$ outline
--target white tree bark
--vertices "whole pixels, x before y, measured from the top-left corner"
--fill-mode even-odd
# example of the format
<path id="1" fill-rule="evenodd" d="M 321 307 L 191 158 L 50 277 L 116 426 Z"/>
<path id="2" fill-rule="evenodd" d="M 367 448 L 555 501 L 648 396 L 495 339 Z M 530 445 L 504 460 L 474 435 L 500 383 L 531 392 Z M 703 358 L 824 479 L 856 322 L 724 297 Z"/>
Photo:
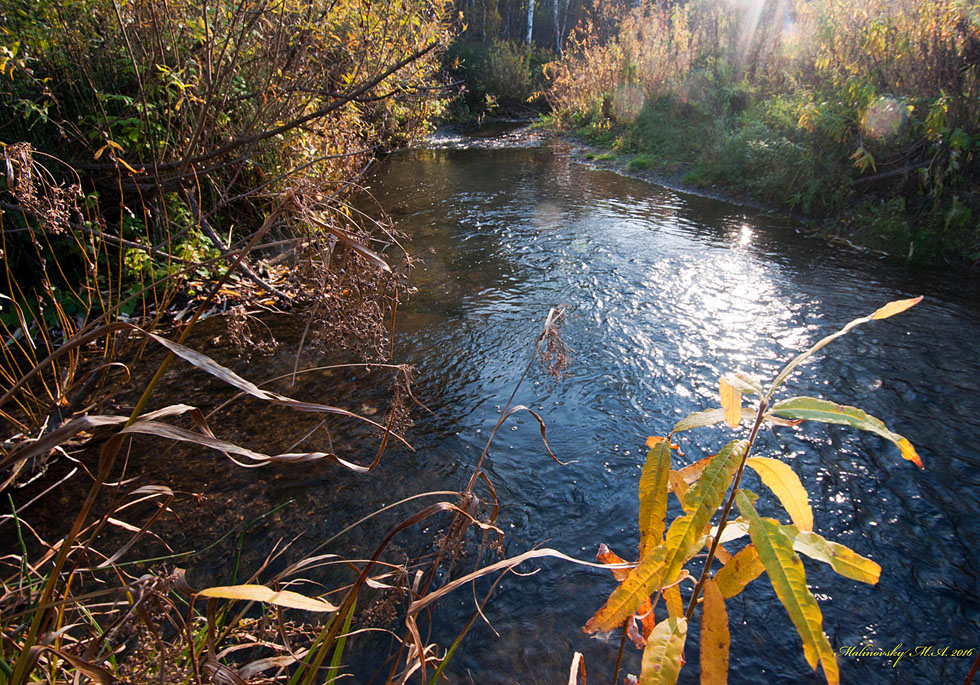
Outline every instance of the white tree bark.
<path id="1" fill-rule="evenodd" d="M 526 44 L 531 45 L 532 40 L 533 26 L 534 0 L 528 0 L 527 29 L 526 40 Z"/>

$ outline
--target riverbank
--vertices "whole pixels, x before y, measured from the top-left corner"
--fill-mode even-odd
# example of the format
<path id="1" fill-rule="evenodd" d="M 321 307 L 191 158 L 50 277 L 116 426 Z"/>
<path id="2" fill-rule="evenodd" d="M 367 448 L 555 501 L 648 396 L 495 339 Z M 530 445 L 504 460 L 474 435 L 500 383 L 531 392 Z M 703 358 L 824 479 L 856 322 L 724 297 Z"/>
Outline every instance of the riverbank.
<path id="1" fill-rule="evenodd" d="M 942 263 L 949 267 L 974 271 L 980 266 L 980 255 L 965 254 L 960 243 L 949 249 L 942 248 L 942 236 L 927 226 L 913 231 L 904 212 L 904 204 L 896 196 L 882 193 L 852 198 L 840 209 L 818 213 L 803 211 L 798 194 L 787 197 L 776 185 L 762 198 L 758 191 L 762 180 L 750 172 L 736 178 L 724 170 L 725 160 L 714 160 L 709 167 L 704 158 L 707 142 L 704 146 L 681 143 L 672 144 L 668 150 L 645 139 L 642 133 L 626 125 L 617 129 L 595 129 L 587 127 L 574 131 L 554 132 L 571 147 L 576 158 L 583 163 L 679 191 L 720 200 L 798 222 L 806 234 L 852 250 L 912 262 L 928 267 Z M 690 140 L 690 131 L 664 131 L 657 133 L 660 139 Z"/>

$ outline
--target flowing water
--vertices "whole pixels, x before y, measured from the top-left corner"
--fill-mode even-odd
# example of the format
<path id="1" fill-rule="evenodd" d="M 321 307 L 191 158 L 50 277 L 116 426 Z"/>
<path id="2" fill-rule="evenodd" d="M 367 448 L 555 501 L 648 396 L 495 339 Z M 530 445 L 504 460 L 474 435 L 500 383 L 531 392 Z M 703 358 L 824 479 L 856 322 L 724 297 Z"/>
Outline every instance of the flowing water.
<path id="1" fill-rule="evenodd" d="M 409 436 L 416 450 L 391 449 L 376 472 L 360 477 L 323 463 L 242 471 L 218 456 L 184 451 L 182 472 L 194 475 L 180 490 L 208 492 L 197 520 L 183 520 L 170 539 L 175 549 L 199 548 L 222 531 L 287 501 L 292 504 L 255 524 L 237 547 L 230 538 L 214 553 L 186 563 L 199 582 L 228 583 L 238 554 L 243 568 L 255 568 L 279 538 L 306 531 L 293 549 L 301 552 L 366 513 L 414 493 L 463 488 L 504 404 L 521 377 L 550 307 L 566 304 L 571 314 L 561 333 L 572 350 L 570 376 L 557 383 L 536 366 L 517 391 L 515 402 L 536 410 L 547 424 L 549 444 L 564 466 L 549 459 L 534 418 L 518 413 L 505 424 L 489 452 L 488 473 L 496 488 L 509 556 L 543 543 L 581 559 L 592 559 L 600 542 L 633 559 L 637 542 L 637 487 L 647 436 L 664 434 L 686 413 L 716 406 L 719 374 L 741 369 L 770 379 L 783 363 L 817 339 L 888 301 L 923 294 L 926 300 L 904 315 L 858 328 L 794 374 L 788 390 L 860 406 L 917 445 L 926 467 L 920 471 L 885 440 L 847 428 L 817 424 L 763 431 L 756 452 L 788 460 L 809 492 L 817 531 L 882 564 L 881 583 L 872 587 L 835 575 L 820 563 L 805 561 L 808 583 L 823 607 L 825 631 L 835 649 L 977 648 L 980 636 L 978 493 L 980 489 L 980 280 L 973 274 L 926 271 L 833 248 L 798 234 L 792 225 L 728 203 L 681 193 L 585 165 L 561 144 L 509 147 L 444 137 L 433 147 L 394 154 L 371 180 L 371 193 L 412 239 L 412 251 L 424 260 L 412 276 L 419 293 L 399 309 L 394 358 L 417 367 L 417 395 L 435 414 L 417 411 Z M 590 682 L 609 681 L 619 640 L 593 640 L 580 630 L 615 586 L 608 572 L 545 559 L 520 568 L 536 576 L 510 576 L 499 585 L 485 612 L 497 635 L 480 620 L 447 669 L 454 682 L 565 683 L 574 652 L 584 652 Z M 727 603 L 732 633 L 732 683 L 822 682 L 806 665 L 794 628 L 765 578 Z M 973 658 L 929 656 L 894 658 L 839 656 L 843 682 L 962 682 Z M 365 373 L 327 370 L 302 375 L 302 383 L 275 388 L 297 396 L 373 413 L 386 400 Z M 219 434 L 267 451 L 287 449 L 308 427 L 236 404 L 214 423 Z M 236 360 L 221 334 L 203 327 L 193 344 L 257 381 L 292 371 L 302 325 L 275 331 L 283 343 L 277 356 Z M 463 589 L 436 604 L 433 639 L 446 646 L 473 613 L 473 592 Z M 398 519 L 421 507 L 418 501 L 362 527 L 325 552 L 368 553 Z M 174 397 L 230 394 L 185 366 L 168 373 Z M 692 430 L 681 442 L 684 463 L 695 460 L 732 438 L 727 428 Z M 153 451 L 143 456 L 138 468 L 152 481 L 173 481 L 175 459 Z M 350 657 L 359 682 L 369 679 L 387 646 L 379 642 Z M 395 540 L 408 557 L 431 550 L 438 523 Z M 333 447 L 344 456 L 369 461 L 374 447 L 338 432 Z M 681 682 L 698 682 L 697 625 L 690 632 Z M 760 493 L 759 510 L 776 516 L 771 494 L 750 473 L 743 484 Z M 627 644 L 623 671 L 638 674 L 640 653 Z M 319 434 L 302 447 L 325 448 Z"/>
<path id="2" fill-rule="evenodd" d="M 841 427 L 813 424 L 764 432 L 756 454 L 781 456 L 791 464 L 810 493 L 818 531 L 881 563 L 882 579 L 873 587 L 837 576 L 818 563 L 806 561 L 808 582 L 823 606 L 825 631 L 836 649 L 872 644 L 877 648 L 978 648 L 978 486 L 980 482 L 980 281 L 974 276 L 928 272 L 834 249 L 796 234 L 792 226 L 723 202 L 684 194 L 583 165 L 561 146 L 512 149 L 454 146 L 396 154 L 374 181 L 373 195 L 389 210 L 425 261 L 413 279 L 420 292 L 399 314 L 397 359 L 417 365 L 421 397 L 438 416 L 420 421 L 414 434 L 420 462 L 457 485 L 465 481 L 524 366 L 550 307 L 565 303 L 573 314 L 562 333 L 572 351 L 571 376 L 557 384 L 537 369 L 520 388 L 514 401 L 536 409 L 547 423 L 550 445 L 565 467 L 548 458 L 534 420 L 518 414 L 504 426 L 491 451 L 489 472 L 496 485 L 511 554 L 541 543 L 589 559 L 602 542 L 625 557 L 636 557 L 637 485 L 648 435 L 665 434 L 678 418 L 717 404 L 717 376 L 739 368 L 770 379 L 784 362 L 820 337 L 890 300 L 924 294 L 926 300 L 903 316 L 864 327 L 835 343 L 793 377 L 789 390 L 860 406 L 917 445 L 927 468 L 920 471 L 880 438 Z M 608 679 L 619 642 L 591 640 L 579 629 L 615 586 L 607 573 L 548 560 L 533 577 L 506 579 L 486 611 L 500 638 L 483 625 L 471 636 L 450 670 L 479 682 L 564 682 L 574 651 L 585 651 L 590 679 Z M 733 636 L 731 682 L 821 682 L 808 670 L 792 625 L 765 578 L 728 603 Z M 893 666 L 893 658 L 840 656 L 843 682 L 955 682 L 964 679 L 973 658 L 907 657 Z M 681 445 L 689 462 L 732 437 L 726 429 L 700 429 Z M 462 591 L 442 603 L 438 619 L 459 622 L 473 614 L 472 593 Z M 698 655 L 690 638 L 682 682 L 696 682 Z M 639 652 L 627 645 L 626 670 L 637 673 Z M 752 475 L 745 484 L 772 499 Z"/>

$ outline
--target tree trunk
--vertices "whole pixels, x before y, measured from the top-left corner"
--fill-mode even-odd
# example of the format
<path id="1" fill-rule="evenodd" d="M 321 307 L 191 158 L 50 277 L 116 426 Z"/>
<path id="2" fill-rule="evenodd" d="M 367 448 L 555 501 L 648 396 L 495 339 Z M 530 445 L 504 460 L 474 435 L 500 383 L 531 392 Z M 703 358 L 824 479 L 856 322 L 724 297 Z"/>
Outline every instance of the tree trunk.
<path id="1" fill-rule="evenodd" d="M 534 0 L 528 0 L 527 28 L 526 41 L 526 45 L 531 45 L 532 41 L 533 25 Z"/>
<path id="2" fill-rule="evenodd" d="M 555 41 L 556 53 L 560 55 L 561 53 L 561 30 L 559 24 L 559 0 L 553 0 L 553 21 L 555 33 Z"/>

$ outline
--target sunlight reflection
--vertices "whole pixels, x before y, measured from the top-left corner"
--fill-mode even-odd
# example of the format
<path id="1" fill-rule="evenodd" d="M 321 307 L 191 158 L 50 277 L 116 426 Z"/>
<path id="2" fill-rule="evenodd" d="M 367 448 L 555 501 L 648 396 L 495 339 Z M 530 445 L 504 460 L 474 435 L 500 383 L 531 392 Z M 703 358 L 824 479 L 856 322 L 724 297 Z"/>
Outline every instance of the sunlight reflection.
<path id="1" fill-rule="evenodd" d="M 743 224 L 740 229 L 739 236 L 737 243 L 740 247 L 748 246 L 752 241 L 753 233 L 749 225 Z"/>

